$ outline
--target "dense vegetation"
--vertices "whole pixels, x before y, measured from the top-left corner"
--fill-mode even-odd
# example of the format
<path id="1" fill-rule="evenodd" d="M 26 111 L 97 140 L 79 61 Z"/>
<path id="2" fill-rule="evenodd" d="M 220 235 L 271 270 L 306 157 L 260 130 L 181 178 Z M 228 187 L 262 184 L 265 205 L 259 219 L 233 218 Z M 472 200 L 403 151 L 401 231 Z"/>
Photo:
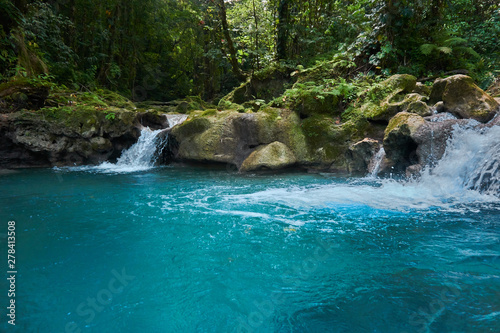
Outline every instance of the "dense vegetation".
<path id="1" fill-rule="evenodd" d="M 207 100 L 218 100 L 250 75 L 263 73 L 272 66 L 294 71 L 332 61 L 343 64 L 345 79 L 361 75 L 386 76 L 397 73 L 408 73 L 421 78 L 430 78 L 455 70 L 468 71 L 482 87 L 487 87 L 500 72 L 500 6 L 496 0 L 236 0 L 106 0 L 102 1 L 72 0 L 46 1 L 0 0 L 0 81 L 7 81 L 15 77 L 25 77 L 51 81 L 70 90 L 93 91 L 104 88 L 116 91 L 134 100 L 170 100 L 196 94 Z"/>

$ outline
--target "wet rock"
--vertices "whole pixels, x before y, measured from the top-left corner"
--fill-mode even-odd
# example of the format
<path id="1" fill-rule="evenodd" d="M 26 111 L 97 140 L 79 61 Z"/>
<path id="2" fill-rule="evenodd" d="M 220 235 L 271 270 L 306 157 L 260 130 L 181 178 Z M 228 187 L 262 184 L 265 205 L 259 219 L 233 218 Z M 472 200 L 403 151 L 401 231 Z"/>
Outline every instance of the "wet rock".
<path id="1" fill-rule="evenodd" d="M 406 172 L 405 174 L 407 178 L 418 178 L 423 168 L 421 164 L 414 164 L 416 165 L 412 165 L 406 168 Z"/>
<path id="2" fill-rule="evenodd" d="M 239 168 L 243 162 L 257 147 L 269 144 L 275 141 L 279 141 L 291 149 L 297 158 L 304 159 L 307 154 L 303 135 L 300 131 L 299 126 L 300 120 L 296 114 L 288 110 L 270 109 L 257 113 L 247 113 L 241 114 L 234 110 L 224 111 L 208 115 L 194 114 L 192 118 L 173 128 L 171 133 L 180 145 L 176 154 L 176 159 L 203 162 L 215 162 L 232 164 Z"/>
<path id="3" fill-rule="evenodd" d="M 442 158 L 446 150 L 448 140 L 452 135 L 455 126 L 474 126 L 480 124 L 475 121 L 468 119 L 448 119 L 436 122 L 427 121 L 424 125 L 419 127 L 412 135 L 412 138 L 417 145 L 416 154 L 418 158 L 418 163 L 424 166 L 433 165 Z"/>
<path id="4" fill-rule="evenodd" d="M 417 82 L 415 87 L 412 92 L 424 96 L 429 97 L 431 92 L 431 87 L 425 85 L 419 82 Z"/>
<path id="5" fill-rule="evenodd" d="M 440 113 L 445 112 L 445 108 L 444 103 L 443 101 L 440 101 L 436 103 L 435 102 L 434 109 L 437 113 Z"/>
<path id="6" fill-rule="evenodd" d="M 410 100 L 408 101 L 408 105 L 403 110 L 410 113 L 414 113 L 418 115 L 424 117 L 429 116 L 433 113 L 429 107 L 422 98 L 420 99 L 414 100 Z M 423 97 L 424 96 L 418 95 L 419 97 Z M 409 96 L 411 95 L 407 95 L 407 97 Z"/>
<path id="7" fill-rule="evenodd" d="M 366 138 L 350 146 L 346 154 L 346 157 L 348 161 L 349 172 L 354 173 L 359 173 L 366 174 L 369 170 L 369 165 L 373 158 L 380 149 L 381 145 L 379 141 L 371 138 Z"/>
<path id="8" fill-rule="evenodd" d="M 51 109 L 42 109 L 36 112 L 26 111 L 5 114 L 0 116 L 0 168 L 39 167 L 93 164 L 118 158 L 122 150 L 127 148 L 137 141 L 140 132 L 137 127 L 139 120 L 135 111 L 114 108 L 102 111 L 92 108 L 73 110 L 71 116 L 62 108 L 53 108 Z M 114 117 L 107 117 L 111 112 Z"/>
<path id="9" fill-rule="evenodd" d="M 292 166 L 296 163 L 296 159 L 292 151 L 284 144 L 280 142 L 273 142 L 273 143 L 259 147 L 255 150 L 245 159 L 240 168 L 240 171 L 245 172 L 259 170 L 274 170 L 286 168 Z"/>
<path id="10" fill-rule="evenodd" d="M 445 112 L 441 113 L 440 113 L 430 116 L 423 118 L 427 121 L 434 122 L 441 122 L 447 120 L 454 120 L 459 119 L 453 115 L 453 114 Z"/>
<path id="11" fill-rule="evenodd" d="M 357 139 L 357 135 L 363 135 L 365 127 L 349 122 L 342 124 L 325 115 L 317 115 L 302 120 L 295 111 L 268 107 L 256 113 L 239 113 L 235 110 L 222 111 L 211 114 L 193 113 L 191 118 L 172 129 L 171 136 L 179 144 L 174 154 L 175 158 L 182 161 L 227 163 L 239 168 L 243 163 L 258 147 L 265 146 L 274 142 L 280 142 L 290 149 L 296 160 L 296 165 L 304 168 L 347 172 L 348 168 L 345 154 L 348 149 L 351 140 Z"/>
<path id="12" fill-rule="evenodd" d="M 144 112 L 137 114 L 137 120 L 142 126 L 152 128 L 150 129 L 155 130 L 169 127 L 169 122 L 168 124 L 167 116 L 164 114 L 157 113 L 153 112 Z"/>
<path id="13" fill-rule="evenodd" d="M 492 119 L 498 111 L 500 107 L 499 103 L 493 98 L 487 94 L 474 83 L 473 79 L 468 76 L 462 75 L 455 75 L 445 79 L 439 79 L 435 81 L 431 94 L 430 101 L 432 103 L 442 100 L 444 104 L 444 111 L 449 112 L 460 118 L 467 118 L 474 119 L 481 122 L 486 123 Z"/>
<path id="14" fill-rule="evenodd" d="M 416 114 L 401 112 L 391 119 L 386 129 L 383 144 L 388 158 L 394 162 L 397 167 L 402 170 L 405 170 L 407 166 L 415 164 L 419 162 L 416 152 L 418 145 L 414 137 L 415 133 L 423 126 L 426 124 L 424 118 Z"/>

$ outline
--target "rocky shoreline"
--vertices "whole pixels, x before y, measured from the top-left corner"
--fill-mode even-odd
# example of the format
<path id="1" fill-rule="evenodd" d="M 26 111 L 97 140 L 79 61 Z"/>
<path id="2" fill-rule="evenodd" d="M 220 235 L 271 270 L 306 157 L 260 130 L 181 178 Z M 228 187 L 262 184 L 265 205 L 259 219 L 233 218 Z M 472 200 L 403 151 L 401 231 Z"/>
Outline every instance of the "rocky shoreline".
<path id="1" fill-rule="evenodd" d="M 409 75 L 395 75 L 360 94 L 350 111 L 355 115 L 347 119 L 342 118 L 341 102 L 334 96 L 321 101 L 307 96 L 289 103 L 274 81 L 270 80 L 272 89 L 260 95 L 268 100 L 254 99 L 264 87 L 262 81 L 255 82 L 249 81 L 221 100 L 218 106 L 213 108 L 190 100 L 159 107 L 138 109 L 130 102 L 120 105 L 85 105 L 80 107 L 46 107 L 39 109 L 4 108 L 0 116 L 0 168 L 6 169 L 96 164 L 119 157 L 122 150 L 131 146 L 138 138 L 142 125 L 156 129 L 169 127 L 165 113 L 187 113 L 187 120 L 170 130 L 168 148 L 164 153 L 163 162 L 223 163 L 234 166 L 241 172 L 295 168 L 352 174 L 365 174 L 372 171 L 377 154 L 384 147 L 385 155 L 380 163 L 381 173 L 396 172 L 405 173 L 410 176 L 439 159 L 444 153 L 447 141 L 456 125 L 484 127 L 498 124 L 500 106 L 497 100 L 479 88 L 469 76 L 456 75 L 443 79 L 437 79 L 432 86 L 425 86 Z M 29 91 L 20 92 L 10 88 L 10 96 L 3 95 L 2 106 L 19 99 L 30 101 Z M 49 94 L 41 94 L 38 88 L 36 98 L 40 107 L 40 94 L 50 99 Z M 281 74 L 279 85 L 284 80 Z"/>

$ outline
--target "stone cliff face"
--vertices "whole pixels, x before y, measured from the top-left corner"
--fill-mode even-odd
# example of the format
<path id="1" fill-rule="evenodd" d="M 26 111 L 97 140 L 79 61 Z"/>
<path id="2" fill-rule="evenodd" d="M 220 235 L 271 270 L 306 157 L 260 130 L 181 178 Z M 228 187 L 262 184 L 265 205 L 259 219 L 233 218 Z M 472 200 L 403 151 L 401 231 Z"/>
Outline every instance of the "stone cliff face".
<path id="1" fill-rule="evenodd" d="M 121 103 L 121 107 L 106 104 L 95 95 L 84 93 L 79 97 L 74 94 L 55 94 L 49 95 L 48 88 L 41 86 L 32 87 L 24 82 L 13 81 L 0 92 L 0 168 L 43 167 L 94 164 L 118 158 L 122 150 L 132 145 L 137 139 L 140 132 L 138 128 L 145 125 L 155 128 L 165 127 L 165 119 L 154 112 L 137 112 L 129 101 L 116 99 L 115 104 Z"/>
<path id="2" fill-rule="evenodd" d="M 65 116 L 64 120 L 39 113 L 21 112 L 0 115 L 0 168 L 46 167 L 57 166 L 67 166 L 87 164 L 95 164 L 109 160 L 113 160 L 120 156 L 122 150 L 127 148 L 137 141 L 140 132 L 139 128 L 145 123 L 157 128 L 161 126 L 162 119 L 155 114 L 151 115 L 124 110 L 120 111 L 115 111 L 113 119 L 107 119 L 105 114 L 97 112 L 93 114 L 86 113 L 79 118 L 74 113 L 70 119 Z M 156 118 L 155 122 L 142 120 L 144 118 Z"/>
<path id="3" fill-rule="evenodd" d="M 105 119 L 105 115 L 94 114 L 90 115 L 86 114 L 84 119 L 79 120 L 75 118 L 65 121 L 40 114 L 25 112 L 18 112 L 0 115 L 0 163 L 0 167 L 8 168 L 15 167 L 41 167 L 88 164 L 93 164 L 118 157 L 121 151 L 135 142 L 139 132 L 135 125 L 135 114 L 128 112 L 122 112 L 112 120 Z"/>

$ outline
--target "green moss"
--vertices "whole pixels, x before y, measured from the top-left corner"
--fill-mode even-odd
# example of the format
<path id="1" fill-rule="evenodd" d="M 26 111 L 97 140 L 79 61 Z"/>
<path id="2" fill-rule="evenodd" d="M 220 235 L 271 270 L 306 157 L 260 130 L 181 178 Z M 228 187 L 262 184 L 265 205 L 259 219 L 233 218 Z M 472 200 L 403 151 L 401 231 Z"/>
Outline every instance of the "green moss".
<path id="1" fill-rule="evenodd" d="M 285 63 L 280 62 L 278 63 L 274 62 L 268 66 L 260 70 L 255 72 L 253 75 L 253 77 L 261 81 L 263 81 L 276 76 L 279 75 L 285 75 L 293 71 L 293 68 L 288 65 Z"/>
<path id="2" fill-rule="evenodd" d="M 205 117 L 210 116 L 217 115 L 217 109 L 208 109 L 204 111 L 201 114 L 201 116 Z"/>
<path id="3" fill-rule="evenodd" d="M 417 129 L 426 122 L 422 117 L 415 114 L 404 112 L 399 112 L 396 116 L 392 118 L 385 130 L 385 136 L 384 141 L 391 132 L 399 128 L 400 128 L 402 132 L 409 134 Z"/>
<path id="4" fill-rule="evenodd" d="M 211 122 L 205 118 L 201 117 L 195 117 L 197 118 L 189 119 L 181 124 L 176 126 L 173 130 L 174 136 L 181 138 L 185 138 L 193 136 L 193 135 L 201 133 L 210 128 Z"/>
<path id="5" fill-rule="evenodd" d="M 99 89 L 95 92 L 100 98 L 100 100 L 104 101 L 107 105 L 112 106 L 119 107 L 117 108 L 135 109 L 136 105 L 128 99 L 125 97 L 115 92 L 105 89 Z"/>

